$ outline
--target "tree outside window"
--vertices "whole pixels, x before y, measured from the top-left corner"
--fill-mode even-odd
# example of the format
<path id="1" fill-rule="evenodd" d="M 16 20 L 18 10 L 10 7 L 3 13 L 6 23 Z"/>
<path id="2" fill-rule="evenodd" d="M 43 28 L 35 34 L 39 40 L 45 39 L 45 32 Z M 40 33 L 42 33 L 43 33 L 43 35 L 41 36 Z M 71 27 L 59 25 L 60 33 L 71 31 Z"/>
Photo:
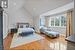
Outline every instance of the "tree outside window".
<path id="1" fill-rule="evenodd" d="M 41 17 L 40 20 L 40 26 L 45 26 L 45 17 Z"/>
<path id="2" fill-rule="evenodd" d="M 60 14 L 62 15 L 58 15 L 56 16 L 50 17 L 49 26 L 55 27 L 59 27 L 66 26 L 66 22 L 67 22 L 65 14 Z"/>
<path id="3" fill-rule="evenodd" d="M 61 26 L 66 26 L 66 17 L 65 16 L 61 16 Z"/>
<path id="4" fill-rule="evenodd" d="M 57 17 L 55 19 L 55 26 L 60 26 L 60 19 L 61 18 Z"/>
<path id="5" fill-rule="evenodd" d="M 54 26 L 54 18 L 51 18 L 51 26 Z"/>

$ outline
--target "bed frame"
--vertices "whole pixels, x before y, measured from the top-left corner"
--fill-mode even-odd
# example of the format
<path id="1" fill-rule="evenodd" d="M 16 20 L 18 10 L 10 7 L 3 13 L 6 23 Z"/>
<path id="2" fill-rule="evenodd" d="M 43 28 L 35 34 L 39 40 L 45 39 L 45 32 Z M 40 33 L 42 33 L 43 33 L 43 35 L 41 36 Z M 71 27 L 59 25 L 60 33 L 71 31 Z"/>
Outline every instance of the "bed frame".
<path id="1" fill-rule="evenodd" d="M 29 23 L 17 23 L 17 28 L 23 28 L 24 26 L 29 27 Z"/>
<path id="2" fill-rule="evenodd" d="M 17 29 L 21 28 L 31 28 L 29 24 L 30 23 L 17 23 Z M 34 30 L 33 32 L 32 30 L 28 32 L 27 31 L 25 32 L 19 33 L 19 36 L 23 36 L 21 37 L 33 34 Z M 26 30 L 28 30 L 26 29 L 24 29 Z M 28 29 L 29 30 L 31 29 Z"/>

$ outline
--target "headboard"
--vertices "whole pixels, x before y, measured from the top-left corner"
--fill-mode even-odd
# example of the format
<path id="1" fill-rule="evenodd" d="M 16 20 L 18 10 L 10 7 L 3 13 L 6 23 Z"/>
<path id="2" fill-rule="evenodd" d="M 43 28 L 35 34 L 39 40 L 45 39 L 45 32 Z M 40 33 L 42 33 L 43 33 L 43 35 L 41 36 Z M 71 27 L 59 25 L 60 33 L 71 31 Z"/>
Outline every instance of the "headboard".
<path id="1" fill-rule="evenodd" d="M 17 23 L 17 28 L 20 28 L 29 27 L 29 23 Z"/>

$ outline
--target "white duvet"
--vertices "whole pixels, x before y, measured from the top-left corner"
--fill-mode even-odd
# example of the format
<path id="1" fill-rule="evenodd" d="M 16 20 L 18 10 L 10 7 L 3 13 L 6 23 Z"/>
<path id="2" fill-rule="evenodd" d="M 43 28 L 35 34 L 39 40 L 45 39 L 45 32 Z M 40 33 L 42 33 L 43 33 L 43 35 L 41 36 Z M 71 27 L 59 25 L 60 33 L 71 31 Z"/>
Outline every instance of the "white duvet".
<path id="1" fill-rule="evenodd" d="M 26 32 L 30 32 L 33 31 L 33 32 L 35 31 L 31 28 L 18 28 L 18 33 Z"/>

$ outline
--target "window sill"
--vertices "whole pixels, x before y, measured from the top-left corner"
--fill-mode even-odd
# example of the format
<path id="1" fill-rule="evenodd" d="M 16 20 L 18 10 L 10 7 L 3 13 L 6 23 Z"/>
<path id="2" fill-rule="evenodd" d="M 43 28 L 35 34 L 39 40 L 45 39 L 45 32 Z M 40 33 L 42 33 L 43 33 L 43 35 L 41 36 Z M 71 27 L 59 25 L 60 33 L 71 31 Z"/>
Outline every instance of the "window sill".
<path id="1" fill-rule="evenodd" d="M 66 26 L 48 26 L 51 27 L 55 27 L 66 28 Z"/>

